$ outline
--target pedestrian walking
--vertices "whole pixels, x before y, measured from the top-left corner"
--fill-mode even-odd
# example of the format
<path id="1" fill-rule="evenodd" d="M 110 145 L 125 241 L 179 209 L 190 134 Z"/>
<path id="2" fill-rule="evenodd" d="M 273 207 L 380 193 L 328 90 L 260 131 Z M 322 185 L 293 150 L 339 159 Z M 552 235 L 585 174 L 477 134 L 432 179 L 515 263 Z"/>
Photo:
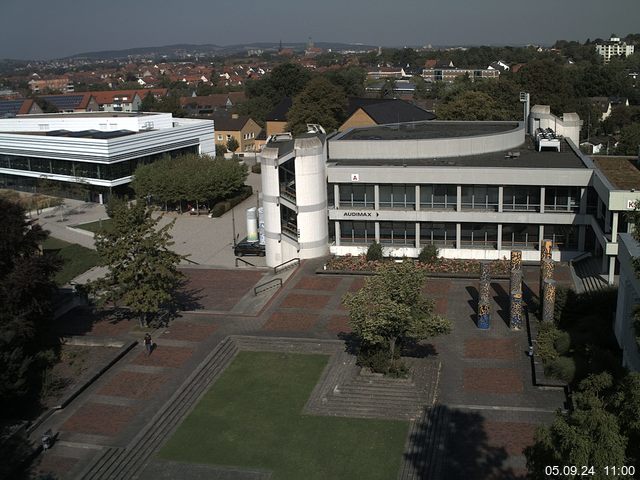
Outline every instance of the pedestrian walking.
<path id="1" fill-rule="evenodd" d="M 148 357 L 151 353 L 152 347 L 152 339 L 149 333 L 146 333 L 144 339 L 144 343 L 147 355 Z"/>

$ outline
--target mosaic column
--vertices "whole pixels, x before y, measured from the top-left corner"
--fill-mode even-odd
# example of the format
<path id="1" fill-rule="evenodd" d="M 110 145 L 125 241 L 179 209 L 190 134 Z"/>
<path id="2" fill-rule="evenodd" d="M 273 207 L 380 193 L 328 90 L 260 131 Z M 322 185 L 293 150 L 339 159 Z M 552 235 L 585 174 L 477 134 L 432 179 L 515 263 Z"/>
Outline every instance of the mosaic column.
<path id="1" fill-rule="evenodd" d="M 482 262 L 481 267 L 479 291 L 478 320 L 477 326 L 481 329 L 489 329 L 490 325 L 490 280 L 491 282 L 490 273 L 490 264 L 487 262 Z"/>
<path id="2" fill-rule="evenodd" d="M 523 320 L 522 280 L 522 270 L 511 270 L 511 277 L 510 300 L 509 325 L 512 330 L 520 330 L 522 326 Z"/>
<path id="3" fill-rule="evenodd" d="M 554 261 L 550 258 L 545 258 L 541 261 L 540 280 L 540 300 L 544 297 L 545 280 L 553 279 L 554 269 Z"/>
<path id="4" fill-rule="evenodd" d="M 513 270 L 521 270 L 522 262 L 522 251 L 516 250 L 512 250 L 511 252 L 510 265 L 510 269 L 513 273 Z"/>
<path id="5" fill-rule="evenodd" d="M 546 279 L 544 287 L 543 307 L 542 318 L 543 322 L 554 322 L 555 301 L 556 291 L 556 281 L 552 279 Z"/>

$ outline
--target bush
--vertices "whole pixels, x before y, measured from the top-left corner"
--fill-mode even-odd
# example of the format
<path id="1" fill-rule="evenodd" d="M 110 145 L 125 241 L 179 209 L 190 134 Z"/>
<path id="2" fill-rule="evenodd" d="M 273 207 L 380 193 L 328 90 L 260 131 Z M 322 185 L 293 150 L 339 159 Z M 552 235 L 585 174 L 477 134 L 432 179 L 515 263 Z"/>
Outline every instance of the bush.
<path id="1" fill-rule="evenodd" d="M 574 358 L 564 357 L 559 357 L 545 365 L 545 374 L 568 383 L 571 383 L 575 377 L 576 369 L 576 364 Z"/>
<path id="2" fill-rule="evenodd" d="M 399 349 L 396 350 L 394 358 L 390 359 L 388 349 L 382 346 L 367 346 L 361 348 L 358 354 L 357 360 L 357 364 L 362 367 L 366 367 L 376 373 L 381 373 L 395 378 L 406 377 L 409 370 L 405 363 L 400 358 Z"/>
<path id="3" fill-rule="evenodd" d="M 383 259 L 383 252 L 382 245 L 374 241 L 368 248 L 366 255 L 366 261 L 379 261 Z"/>
<path id="4" fill-rule="evenodd" d="M 257 163 L 259 164 L 252 165 L 251 169 L 252 173 L 260 174 L 261 172 L 261 164 Z"/>
<path id="5" fill-rule="evenodd" d="M 568 332 L 560 331 L 558 335 L 554 342 L 554 347 L 559 355 L 564 355 L 569 352 L 571 345 L 571 338 Z"/>
<path id="6" fill-rule="evenodd" d="M 220 202 L 216 204 L 215 204 L 211 210 L 211 213 L 212 217 L 219 217 L 223 215 L 227 210 L 226 207 L 225 202 Z"/>
<path id="7" fill-rule="evenodd" d="M 545 364 L 549 363 L 558 357 L 558 353 L 554 346 L 561 333 L 552 323 L 541 323 L 539 329 L 537 339 L 537 346 L 536 353 L 543 362 Z"/>
<path id="8" fill-rule="evenodd" d="M 422 263 L 432 264 L 436 262 L 438 258 L 439 252 L 437 247 L 433 245 L 425 245 L 422 249 L 418 257 L 418 261 Z"/>

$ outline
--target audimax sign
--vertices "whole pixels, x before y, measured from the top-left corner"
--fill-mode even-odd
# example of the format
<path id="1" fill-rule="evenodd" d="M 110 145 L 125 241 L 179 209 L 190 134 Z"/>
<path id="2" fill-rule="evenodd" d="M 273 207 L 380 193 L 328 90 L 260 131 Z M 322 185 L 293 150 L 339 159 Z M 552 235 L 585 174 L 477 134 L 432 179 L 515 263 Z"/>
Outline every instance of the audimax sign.
<path id="1" fill-rule="evenodd" d="M 374 215 L 373 214 L 375 213 L 375 217 L 379 217 L 379 213 L 375 212 L 344 212 L 342 217 L 373 217 Z"/>

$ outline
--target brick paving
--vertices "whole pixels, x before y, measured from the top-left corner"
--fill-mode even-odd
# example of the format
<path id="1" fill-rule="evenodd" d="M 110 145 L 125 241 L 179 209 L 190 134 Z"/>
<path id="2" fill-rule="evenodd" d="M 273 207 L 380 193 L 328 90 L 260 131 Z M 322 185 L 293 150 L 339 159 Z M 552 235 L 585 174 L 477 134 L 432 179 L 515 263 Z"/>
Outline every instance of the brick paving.
<path id="1" fill-rule="evenodd" d="M 349 315 L 333 315 L 329 320 L 326 327 L 327 331 L 335 334 L 344 333 L 350 333 L 352 330 L 349 324 Z"/>
<path id="2" fill-rule="evenodd" d="M 65 474 L 69 472 L 78 462 L 78 458 L 73 458 L 57 455 L 53 451 L 49 451 L 42 455 L 34 473 L 40 478 L 64 478 Z"/>
<path id="3" fill-rule="evenodd" d="M 173 321 L 167 329 L 163 330 L 161 338 L 166 338 L 178 340 L 196 342 L 204 340 L 218 330 L 219 326 L 214 323 L 209 323 L 205 324 L 182 321 Z"/>
<path id="4" fill-rule="evenodd" d="M 190 359 L 193 354 L 193 349 L 186 347 L 179 347 L 163 345 L 160 342 L 148 357 L 146 353 L 140 346 L 140 351 L 135 359 L 131 363 L 142 365 L 168 367 L 177 368 L 182 366 L 186 361 Z"/>
<path id="5" fill-rule="evenodd" d="M 78 409 L 61 427 L 62 431 L 72 432 L 95 435 L 110 436 L 116 436 L 131 422 L 136 414 L 136 408 L 87 402 Z"/>
<path id="6" fill-rule="evenodd" d="M 115 319 L 110 313 L 97 314 L 92 312 L 90 308 L 79 307 L 72 310 L 55 321 L 53 329 L 59 334 L 63 336 L 70 335 L 87 335 L 103 337 L 117 337 L 127 333 L 139 323 L 134 319 Z"/>
<path id="7" fill-rule="evenodd" d="M 327 296 L 292 293 L 287 295 L 281 305 L 281 307 L 288 308 L 302 308 L 318 310 L 326 307 L 331 297 Z"/>
<path id="8" fill-rule="evenodd" d="M 313 328 L 318 321 L 319 315 L 314 313 L 304 312 L 279 311 L 272 314 L 265 326 L 263 330 L 272 331 L 305 332 Z"/>
<path id="9" fill-rule="evenodd" d="M 523 383 L 520 372 L 515 369 L 503 368 L 465 368 L 464 373 L 464 390 L 486 393 L 506 394 L 511 393 L 519 393 L 523 391 Z"/>
<path id="10" fill-rule="evenodd" d="M 303 277 L 295 286 L 296 289 L 301 289 L 321 291 L 335 291 L 342 281 L 342 278 L 330 277 L 325 277 L 317 276 L 315 277 Z"/>
<path id="11" fill-rule="evenodd" d="M 143 399 L 150 398 L 160 387 L 167 379 L 166 375 L 125 371 L 121 371 L 109 380 L 97 393 L 101 395 L 119 396 L 124 397 L 138 399 Z"/>
<path id="12" fill-rule="evenodd" d="M 467 358 L 489 358 L 504 360 L 515 359 L 518 355 L 516 342 L 512 339 L 504 338 L 492 338 L 486 339 L 477 338 L 473 339 L 469 339 L 464 342 L 464 356 Z"/>
<path id="13" fill-rule="evenodd" d="M 247 270 L 205 269 L 181 269 L 187 278 L 187 284 L 185 290 L 191 292 L 199 305 L 199 309 L 221 311 L 230 311 L 238 302 L 264 275 L 263 271 Z"/>
<path id="14" fill-rule="evenodd" d="M 533 444 L 536 425 L 529 423 L 489 421 L 484 422 L 484 428 L 487 434 L 487 444 L 493 447 L 502 448 L 510 455 L 522 455 L 525 448 Z"/>

